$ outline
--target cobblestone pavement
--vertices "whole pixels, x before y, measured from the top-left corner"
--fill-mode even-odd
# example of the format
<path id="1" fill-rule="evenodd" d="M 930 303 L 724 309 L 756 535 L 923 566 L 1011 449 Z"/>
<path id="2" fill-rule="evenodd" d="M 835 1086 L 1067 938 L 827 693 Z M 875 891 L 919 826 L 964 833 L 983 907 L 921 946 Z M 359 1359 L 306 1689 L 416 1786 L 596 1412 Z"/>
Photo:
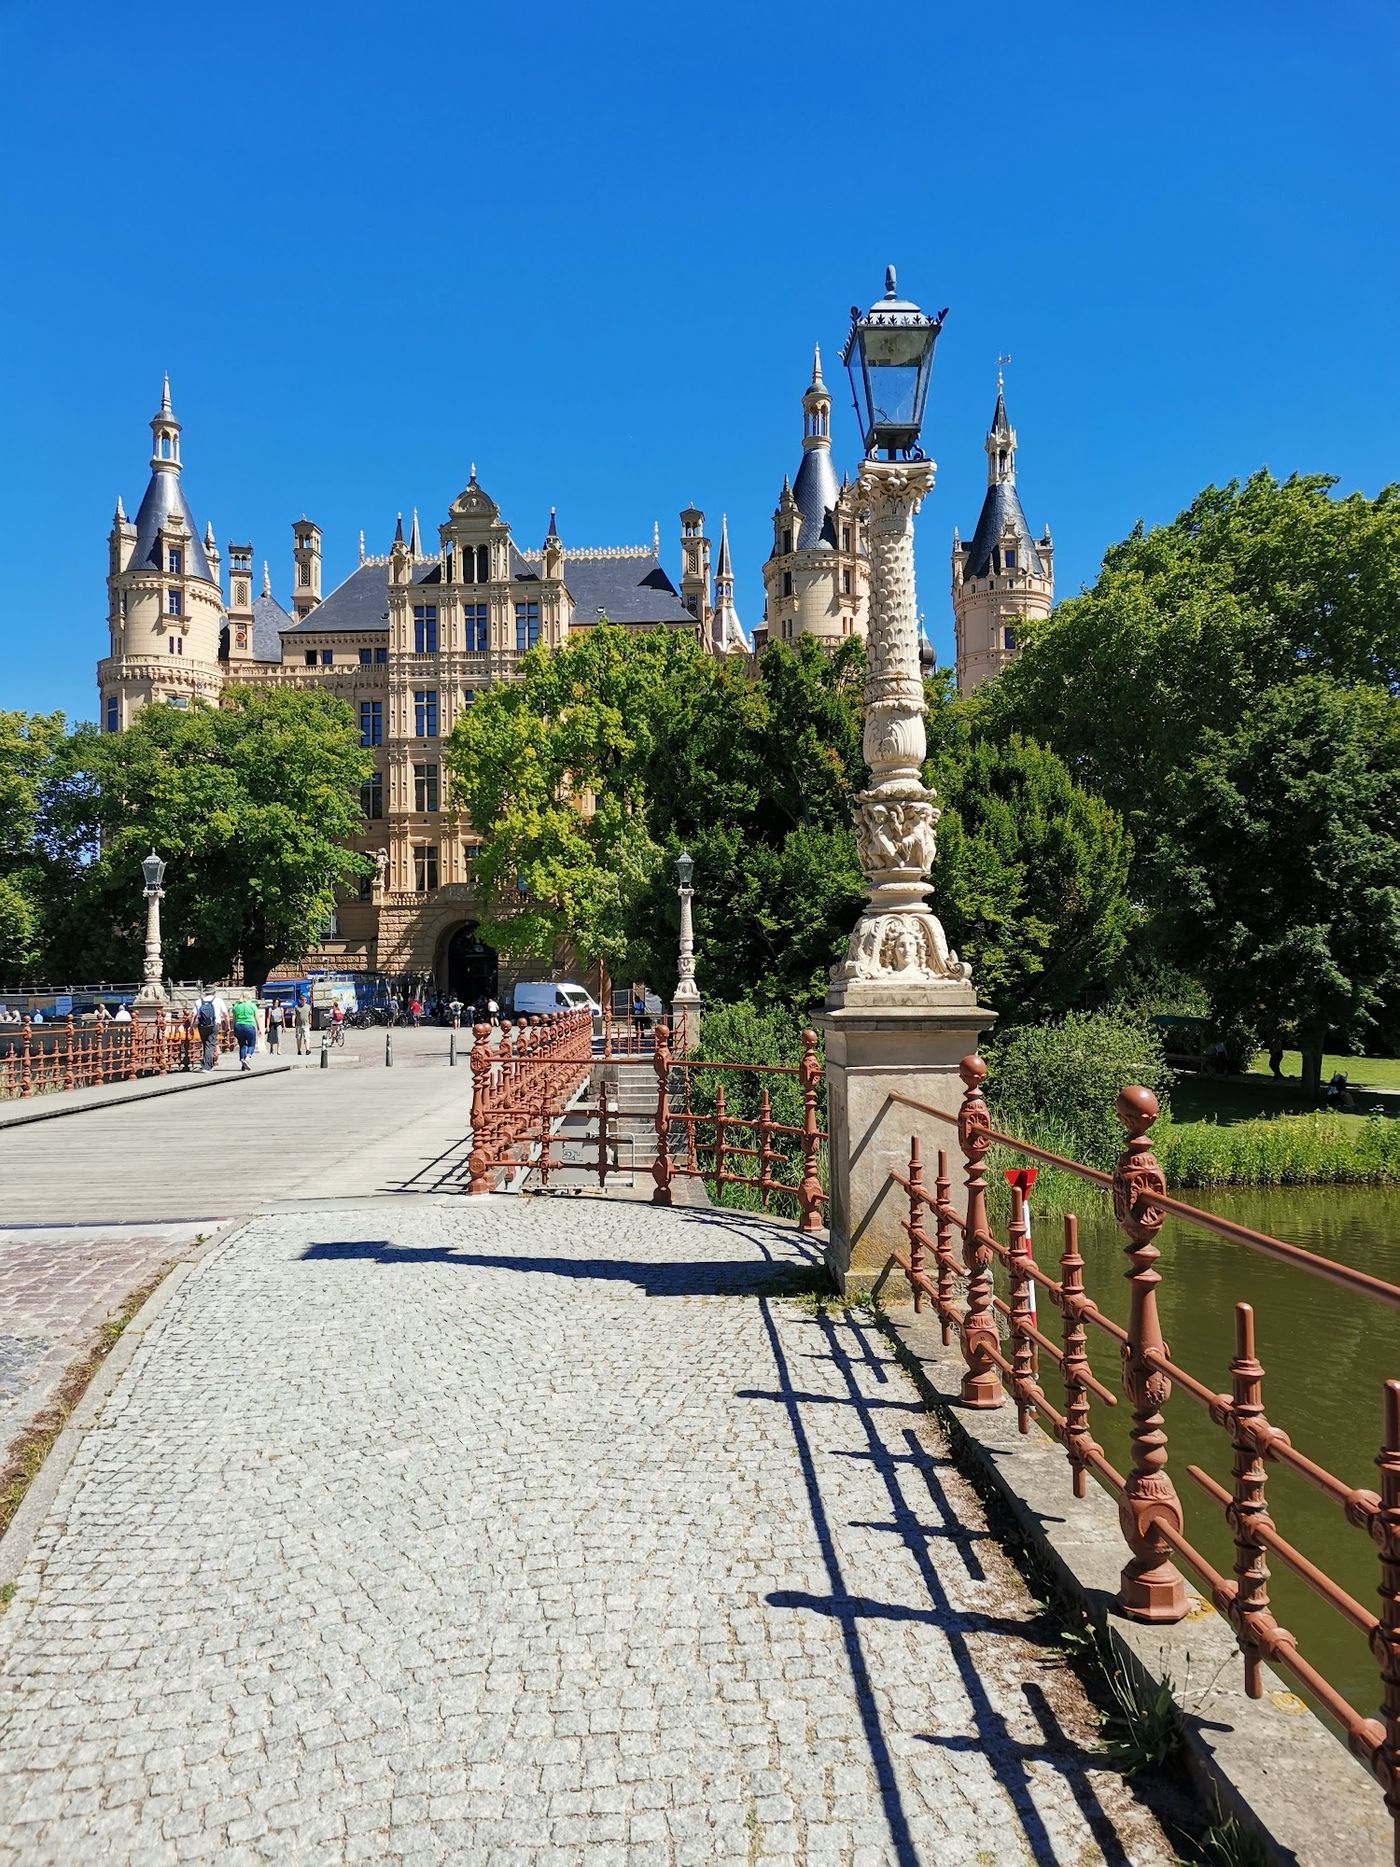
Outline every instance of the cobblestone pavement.
<path id="1" fill-rule="evenodd" d="M 1033 1605 L 875 1331 L 784 1294 L 806 1280 L 796 1234 L 735 1215 L 578 1201 L 424 1199 L 265 1215 L 213 1250 L 152 1325 L 65 1476 L 0 1625 L 0 1862 L 239 1862 L 746 1863 L 1167 1863 L 1172 1849 L 1130 1789 L 1091 1755 L 1093 1721 L 1076 1681 L 1037 1639 Z"/>
<path id="2" fill-rule="evenodd" d="M 99 1325 L 119 1307 L 124 1299 L 195 1242 L 196 1232 L 190 1224 L 103 1227 L 62 1226 L 0 1228 L 0 1454 L 52 1400 L 64 1373 L 93 1345 Z"/>

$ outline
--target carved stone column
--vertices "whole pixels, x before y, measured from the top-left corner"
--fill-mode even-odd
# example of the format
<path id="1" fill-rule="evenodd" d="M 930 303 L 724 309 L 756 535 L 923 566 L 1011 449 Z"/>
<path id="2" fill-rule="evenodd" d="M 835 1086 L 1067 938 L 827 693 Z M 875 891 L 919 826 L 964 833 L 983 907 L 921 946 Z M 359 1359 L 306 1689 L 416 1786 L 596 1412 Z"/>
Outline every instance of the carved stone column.
<path id="1" fill-rule="evenodd" d="M 949 1144 L 953 1128 L 890 1100 L 897 1093 L 957 1115 L 962 1093 L 957 1067 L 995 1015 L 977 1004 L 968 968 L 951 948 L 928 902 L 938 809 L 921 773 L 927 745 L 914 570 L 913 519 L 934 481 L 934 463 L 866 460 L 859 471 L 858 495 L 867 512 L 871 586 L 863 747 L 872 782 L 856 799 L 855 833 L 867 900 L 842 962 L 833 970 L 822 1019 L 827 1045 L 831 1177 L 829 1265 L 841 1289 L 868 1287 L 880 1277 L 892 1250 L 904 1248 L 902 1190 L 887 1179 L 892 1166 L 906 1172 L 912 1134 L 931 1152 Z"/>
<path id="2" fill-rule="evenodd" d="M 147 902 L 147 917 L 142 984 L 133 1001 L 138 1004 L 152 1004 L 164 1002 L 167 996 L 164 986 L 160 921 L 160 903 L 165 893 L 160 887 L 147 887 L 145 891 Z"/>
<path id="3" fill-rule="evenodd" d="M 680 914 L 678 965 L 678 981 L 672 1003 L 672 1023 L 673 1049 L 682 1054 L 692 1051 L 698 1041 L 701 1015 L 701 1000 L 695 977 L 694 944 L 692 910 L 693 888 L 687 885 L 679 888 Z"/>

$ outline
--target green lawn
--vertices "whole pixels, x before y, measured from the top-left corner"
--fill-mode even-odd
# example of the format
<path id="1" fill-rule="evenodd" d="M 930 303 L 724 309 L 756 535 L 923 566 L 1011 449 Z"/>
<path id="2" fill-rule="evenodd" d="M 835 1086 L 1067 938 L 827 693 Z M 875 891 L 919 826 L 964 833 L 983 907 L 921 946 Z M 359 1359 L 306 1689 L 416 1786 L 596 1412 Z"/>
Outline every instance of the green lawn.
<path id="1" fill-rule="evenodd" d="M 1222 1079 L 1209 1076 L 1181 1074 L 1171 1090 L 1172 1117 L 1176 1122 L 1213 1121 L 1223 1124 L 1316 1112 L 1321 1105 L 1318 1099 L 1303 1092 L 1296 1073 L 1280 1082 L 1273 1080 L 1266 1071 L 1244 1078 Z M 1375 1106 L 1368 1098 L 1364 1084 L 1344 1067 L 1355 1059 L 1327 1059 L 1327 1076 L 1336 1065 L 1345 1068 L 1357 1105 L 1357 1114 L 1346 1119 L 1358 1120 Z M 1384 1105 L 1384 1113 L 1394 1113 L 1394 1104 Z"/>
<path id="2" fill-rule="evenodd" d="M 1324 1054 L 1322 1073 L 1324 1083 L 1336 1072 L 1346 1075 L 1353 1089 L 1358 1087 L 1400 1091 L 1400 1059 L 1380 1059 Z M 1292 1078 L 1296 1086 L 1301 1077 L 1302 1069 L 1300 1052 L 1286 1051 L 1281 1066 L 1285 1080 Z M 1262 1051 L 1253 1066 L 1253 1074 L 1269 1075 L 1267 1054 Z"/>

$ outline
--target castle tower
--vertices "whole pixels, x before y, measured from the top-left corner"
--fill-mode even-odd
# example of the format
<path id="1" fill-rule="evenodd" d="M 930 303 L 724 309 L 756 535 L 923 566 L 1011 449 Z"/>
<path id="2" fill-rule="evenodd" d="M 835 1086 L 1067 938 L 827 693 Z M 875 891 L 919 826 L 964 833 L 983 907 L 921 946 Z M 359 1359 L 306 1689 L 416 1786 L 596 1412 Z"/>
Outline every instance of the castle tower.
<path id="1" fill-rule="evenodd" d="M 1053 603 L 1053 548 L 1048 525 L 1039 541 L 1033 541 L 1016 489 L 1017 436 L 1006 413 L 1002 378 L 999 371 L 994 417 L 985 442 L 988 464 L 988 488 L 972 541 L 964 547 L 955 530 L 952 553 L 952 597 L 955 619 L 957 688 L 964 696 L 998 673 L 1016 654 L 1020 630 L 1027 619 L 1048 617 Z"/>
<path id="2" fill-rule="evenodd" d="M 229 543 L 228 547 L 229 576 L 228 620 L 225 659 L 231 666 L 251 659 L 253 651 L 253 545 Z"/>
<path id="3" fill-rule="evenodd" d="M 764 567 L 766 602 L 766 641 L 791 641 L 807 633 L 832 647 L 851 634 L 865 634 L 868 603 L 868 564 L 864 552 L 855 489 L 837 478 L 831 455 L 830 424 L 831 399 L 822 374 L 820 350 L 816 347 L 811 381 L 803 396 L 803 454 L 794 482 L 786 479 L 773 517 L 774 547 Z"/>
<path id="4" fill-rule="evenodd" d="M 321 534 L 319 528 L 304 516 L 293 524 L 295 571 L 294 608 L 296 619 L 301 620 L 320 604 L 322 599 L 321 576 Z M 416 512 L 414 521 L 416 538 Z"/>
<path id="5" fill-rule="evenodd" d="M 700 625 L 702 640 L 708 640 L 711 617 L 710 586 L 711 564 L 711 544 L 704 531 L 704 513 L 692 504 L 680 513 L 682 574 L 680 588 L 681 600 Z"/>
<path id="6" fill-rule="evenodd" d="M 140 707 L 155 699 L 186 707 L 193 698 L 215 699 L 221 686 L 220 643 L 225 620 L 217 549 L 212 561 L 197 529 L 181 484 L 181 425 L 172 411 L 168 375 L 164 382 L 160 406 L 152 420 L 151 478 L 134 520 L 127 521 L 120 499 L 109 540 L 108 600 L 111 653 L 97 668 L 103 729 L 125 729 Z"/>
<path id="7" fill-rule="evenodd" d="M 748 644 L 735 607 L 734 584 L 727 529 L 727 514 L 722 517 L 722 531 L 719 556 L 714 581 L 714 604 L 706 641 L 714 653 L 722 654 L 732 651 L 747 653 Z"/>

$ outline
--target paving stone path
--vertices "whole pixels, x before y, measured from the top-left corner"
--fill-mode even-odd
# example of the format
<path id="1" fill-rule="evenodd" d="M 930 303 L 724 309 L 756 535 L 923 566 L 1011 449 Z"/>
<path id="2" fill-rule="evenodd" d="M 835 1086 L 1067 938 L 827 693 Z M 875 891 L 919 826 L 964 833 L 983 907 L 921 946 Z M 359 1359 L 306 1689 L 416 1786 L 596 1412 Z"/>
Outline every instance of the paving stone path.
<path id="1" fill-rule="evenodd" d="M 767 1863 L 1168 1863 L 1173 1852 L 1154 1820 L 1092 1752 L 1094 1723 L 1077 1682 L 1036 1636 L 1034 1607 L 874 1328 L 790 1295 L 808 1276 L 795 1233 L 731 1214 L 568 1200 L 424 1198 L 275 1213 L 253 1220 L 212 1251 L 154 1323 L 77 1452 L 0 1622 L 0 1862 L 238 1862 Z"/>

